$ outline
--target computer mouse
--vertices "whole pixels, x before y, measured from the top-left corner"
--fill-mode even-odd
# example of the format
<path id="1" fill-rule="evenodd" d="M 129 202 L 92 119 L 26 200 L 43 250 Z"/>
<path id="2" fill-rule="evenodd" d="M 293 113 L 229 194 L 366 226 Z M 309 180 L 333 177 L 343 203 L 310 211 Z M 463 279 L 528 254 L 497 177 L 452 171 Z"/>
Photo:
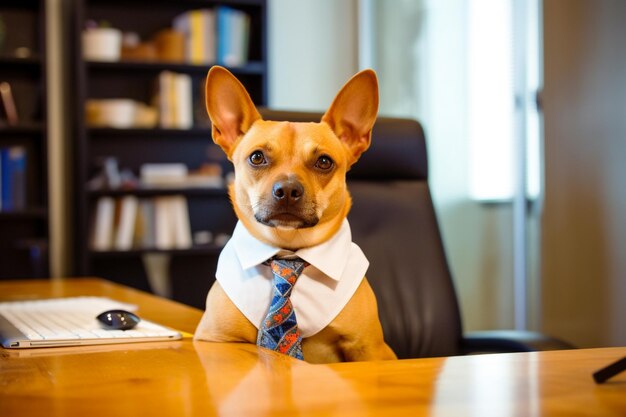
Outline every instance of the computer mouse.
<path id="1" fill-rule="evenodd" d="M 100 314 L 96 317 L 105 329 L 112 330 L 128 330 L 133 328 L 142 320 L 135 314 L 125 310 L 109 310 Z"/>

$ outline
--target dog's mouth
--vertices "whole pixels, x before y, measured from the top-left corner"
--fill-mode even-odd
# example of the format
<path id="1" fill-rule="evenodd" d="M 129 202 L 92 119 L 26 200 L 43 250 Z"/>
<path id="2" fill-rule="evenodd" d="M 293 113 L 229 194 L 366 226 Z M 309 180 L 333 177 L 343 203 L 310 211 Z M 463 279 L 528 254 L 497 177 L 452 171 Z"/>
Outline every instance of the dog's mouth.
<path id="1" fill-rule="evenodd" d="M 313 227 L 320 221 L 316 216 L 307 216 L 285 211 L 283 212 L 260 212 L 255 214 L 255 219 L 260 223 L 270 227 L 281 228 L 286 228 L 297 229 Z"/>

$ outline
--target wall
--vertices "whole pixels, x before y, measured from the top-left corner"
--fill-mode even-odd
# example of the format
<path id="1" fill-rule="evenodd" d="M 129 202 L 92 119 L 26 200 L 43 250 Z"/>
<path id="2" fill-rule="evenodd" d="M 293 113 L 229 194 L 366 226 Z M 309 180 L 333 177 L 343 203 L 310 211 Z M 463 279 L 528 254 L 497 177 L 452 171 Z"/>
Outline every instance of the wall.
<path id="1" fill-rule="evenodd" d="M 582 346 L 626 345 L 626 255 L 626 136 L 626 49 L 622 46 L 626 35 L 626 2 L 619 0 L 544 0 L 545 70 L 544 112 L 545 116 L 545 208 L 543 222 L 543 315 L 544 329 Z"/>
<path id="2" fill-rule="evenodd" d="M 331 103 L 335 95 L 344 83 L 358 70 L 357 25 L 357 10 L 356 0 L 268 0 L 268 14 L 269 36 L 268 40 L 270 73 L 269 78 L 269 105 L 274 108 L 290 110 L 324 111 Z"/>

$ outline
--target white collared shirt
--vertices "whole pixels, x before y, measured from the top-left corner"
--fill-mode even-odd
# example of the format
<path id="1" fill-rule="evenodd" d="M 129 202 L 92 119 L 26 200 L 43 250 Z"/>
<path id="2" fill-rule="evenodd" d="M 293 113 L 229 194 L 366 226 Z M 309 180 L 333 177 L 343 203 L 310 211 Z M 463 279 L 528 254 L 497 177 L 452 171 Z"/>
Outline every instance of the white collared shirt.
<path id="1" fill-rule="evenodd" d="M 298 324 L 303 337 L 310 337 L 326 327 L 341 311 L 350 299 L 360 284 L 369 265 L 368 261 L 359 247 L 352 242 L 350 226 L 345 219 L 337 233 L 324 243 L 313 247 L 301 249 L 295 252 L 288 251 L 265 244 L 252 236 L 241 222 L 236 225 L 233 235 L 220 254 L 216 274 L 217 280 L 231 300 L 246 317 L 258 328 L 265 317 L 270 306 L 273 289 L 273 276 L 269 266 L 262 263 L 280 253 L 281 257 L 293 255 L 301 258 L 310 264 L 303 272 L 297 281 L 292 291 L 291 298 Z"/>

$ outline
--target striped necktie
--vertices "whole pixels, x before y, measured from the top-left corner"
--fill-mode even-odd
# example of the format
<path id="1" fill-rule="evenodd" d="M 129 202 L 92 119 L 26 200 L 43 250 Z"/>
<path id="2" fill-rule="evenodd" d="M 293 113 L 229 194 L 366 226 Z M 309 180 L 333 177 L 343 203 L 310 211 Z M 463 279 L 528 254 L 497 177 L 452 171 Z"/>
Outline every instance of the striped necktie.
<path id="1" fill-rule="evenodd" d="M 289 259 L 280 259 L 272 258 L 268 263 L 273 273 L 273 294 L 269 310 L 259 329 L 257 341 L 257 345 L 303 360 L 301 341 L 302 337 L 297 325 L 296 316 L 290 298 L 291 293 L 296 281 L 308 263 L 299 258 Z"/>

